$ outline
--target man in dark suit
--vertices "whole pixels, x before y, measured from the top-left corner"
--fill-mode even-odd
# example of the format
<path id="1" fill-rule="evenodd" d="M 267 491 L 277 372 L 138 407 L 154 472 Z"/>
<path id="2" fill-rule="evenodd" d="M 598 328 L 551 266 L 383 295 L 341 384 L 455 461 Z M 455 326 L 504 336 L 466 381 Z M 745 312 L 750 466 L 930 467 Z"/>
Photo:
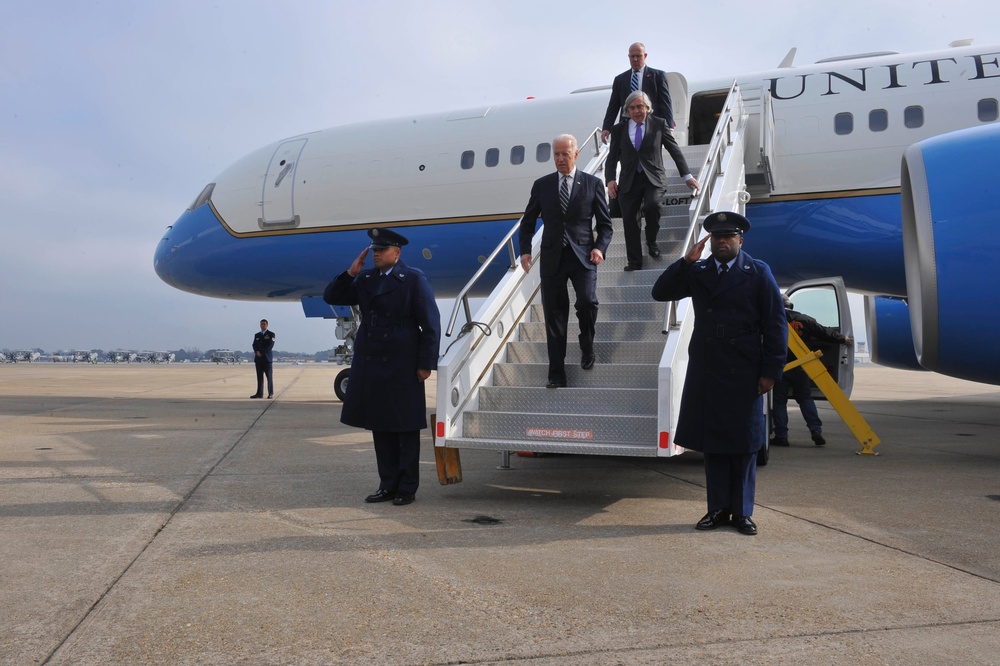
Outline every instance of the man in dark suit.
<path id="1" fill-rule="evenodd" d="M 679 446 L 703 452 L 707 486 L 708 513 L 695 525 L 698 530 L 711 530 L 723 525 L 734 525 L 742 534 L 755 535 L 758 529 L 751 517 L 754 509 L 757 453 L 767 440 L 762 398 L 781 378 L 786 359 L 787 327 L 781 294 L 767 264 L 742 252 L 743 234 L 751 227 L 748 219 L 734 212 L 718 212 L 707 217 L 703 225 L 708 234 L 660 276 L 651 290 L 656 301 L 672 301 L 691 296 L 695 320 L 689 348 L 689 360 L 674 440 Z M 711 258 L 699 259 L 710 237 Z"/>
<path id="2" fill-rule="evenodd" d="M 263 397 L 263 380 L 266 375 L 268 390 L 268 399 L 273 398 L 273 357 L 272 352 L 276 335 L 268 329 L 268 321 L 264 318 L 260 323 L 260 332 L 256 333 L 252 344 L 257 382 L 257 389 L 255 394 L 249 397 L 253 399 L 259 399 Z"/>
<path id="3" fill-rule="evenodd" d="M 372 240 L 370 247 L 363 250 L 348 269 L 325 288 L 324 300 L 331 305 L 354 305 L 359 307 L 361 316 L 347 390 L 341 416 L 342 424 L 372 430 L 380 483 L 378 490 L 364 498 L 369 503 L 389 501 L 398 506 L 413 503 L 419 481 L 420 430 L 427 427 L 425 381 L 437 367 L 440 335 L 440 316 L 430 284 L 423 272 L 405 265 L 400 259 L 402 246 L 409 242 L 404 236 L 387 229 L 372 229 L 367 233 Z M 371 250 L 374 268 L 365 270 L 365 259 Z"/>
<path id="4" fill-rule="evenodd" d="M 650 257 L 656 258 L 660 256 L 657 237 L 667 179 L 662 157 L 662 147 L 667 149 L 686 185 L 693 191 L 701 187 L 689 170 L 685 158 L 663 119 L 650 115 L 649 96 L 638 90 L 627 97 L 626 104 L 630 119 L 613 126 L 605 173 L 609 197 L 618 199 L 621 207 L 627 255 L 626 271 L 639 270 L 643 264 L 640 230 L 640 213 L 644 213 L 646 220 L 646 240 Z M 617 173 L 621 163 L 621 175 Z"/>
<path id="5" fill-rule="evenodd" d="M 553 153 L 557 171 L 535 181 L 519 229 L 520 262 L 524 270 L 528 271 L 531 265 L 531 245 L 540 215 L 544 222 L 540 255 L 541 294 L 545 321 L 549 364 L 547 388 L 565 387 L 567 382 L 564 364 L 566 352 L 569 302 L 567 280 L 572 281 L 576 294 L 575 308 L 580 327 L 581 367 L 585 370 L 592 369 L 596 359 L 594 349 L 595 324 L 598 310 L 597 289 L 597 268 L 603 261 L 613 233 L 603 186 L 599 178 L 576 169 L 576 161 L 579 153 L 575 136 L 564 134 L 553 140 Z M 594 221 L 596 217 L 596 239 Z"/>
<path id="6" fill-rule="evenodd" d="M 652 101 L 651 105 L 653 115 L 664 119 L 671 133 L 675 126 L 669 89 L 667 82 L 666 75 L 663 71 L 646 66 L 647 54 L 643 43 L 633 43 L 629 49 L 629 56 L 630 69 L 616 76 L 613 82 L 611 95 L 602 127 L 602 142 L 607 143 L 611 129 L 627 112 L 623 114 L 622 109 L 628 106 L 625 101 L 630 94 L 638 90 L 646 93 Z"/>

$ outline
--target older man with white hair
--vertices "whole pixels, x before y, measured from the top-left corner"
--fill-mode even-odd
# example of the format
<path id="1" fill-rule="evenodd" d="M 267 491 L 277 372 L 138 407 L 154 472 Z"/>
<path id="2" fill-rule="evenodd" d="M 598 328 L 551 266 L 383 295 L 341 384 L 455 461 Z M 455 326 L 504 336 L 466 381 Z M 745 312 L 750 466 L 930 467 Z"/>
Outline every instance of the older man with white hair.
<path id="1" fill-rule="evenodd" d="M 627 254 L 626 271 L 639 270 L 643 263 L 640 233 L 640 211 L 646 215 L 646 239 L 650 257 L 657 258 L 661 255 L 657 243 L 661 206 L 667 183 L 661 148 L 665 148 L 674 160 L 679 173 L 692 191 L 701 187 L 690 171 L 684 157 L 665 120 L 651 115 L 651 104 L 649 96 L 640 90 L 627 96 L 625 106 L 630 118 L 613 126 L 605 173 L 609 197 L 618 199 L 621 207 Z M 621 174 L 617 173 L 620 162 Z"/>

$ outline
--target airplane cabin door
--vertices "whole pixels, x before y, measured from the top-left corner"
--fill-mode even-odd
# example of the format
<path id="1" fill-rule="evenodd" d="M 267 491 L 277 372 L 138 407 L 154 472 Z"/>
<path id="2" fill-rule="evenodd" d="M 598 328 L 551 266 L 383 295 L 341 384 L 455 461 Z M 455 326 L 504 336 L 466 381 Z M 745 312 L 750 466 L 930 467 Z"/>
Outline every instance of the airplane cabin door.
<path id="1" fill-rule="evenodd" d="M 666 77 L 670 94 L 672 111 L 676 126 L 675 131 L 675 138 L 678 144 L 682 146 L 688 145 L 688 114 L 689 110 L 688 89 L 686 78 L 678 72 L 667 72 Z"/>
<path id="2" fill-rule="evenodd" d="M 787 288 L 786 293 L 792 302 L 794 310 L 812 317 L 822 326 L 835 329 L 846 336 L 854 337 L 853 328 L 847 293 L 843 280 L 839 277 L 800 281 Z M 818 348 L 823 354 L 821 359 L 828 371 L 846 395 L 850 397 L 853 386 L 854 345 L 840 345 L 833 343 L 821 343 Z M 814 385 L 812 390 L 814 399 L 826 400 L 821 391 Z"/>
<path id="3" fill-rule="evenodd" d="M 261 228 L 288 227 L 298 226 L 299 220 L 294 211 L 294 188 L 296 172 L 301 153 L 308 139 L 303 138 L 286 141 L 280 144 L 272 157 L 264 178 L 261 199 L 261 217 L 258 221 Z"/>

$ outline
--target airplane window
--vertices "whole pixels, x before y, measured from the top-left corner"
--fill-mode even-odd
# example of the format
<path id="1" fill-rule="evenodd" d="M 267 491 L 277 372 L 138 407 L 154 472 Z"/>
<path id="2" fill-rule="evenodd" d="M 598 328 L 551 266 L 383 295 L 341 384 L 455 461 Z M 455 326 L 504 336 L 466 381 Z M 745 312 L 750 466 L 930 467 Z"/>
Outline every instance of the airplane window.
<path id="1" fill-rule="evenodd" d="M 884 109 L 871 110 L 869 114 L 869 129 L 874 132 L 880 132 L 886 130 L 888 125 L 888 112 Z"/>
<path id="2" fill-rule="evenodd" d="M 499 148 L 491 148 L 486 151 L 485 160 L 485 165 L 488 167 L 494 167 L 498 165 L 499 159 Z"/>
<path id="3" fill-rule="evenodd" d="M 550 144 L 546 143 L 542 143 L 537 145 L 536 152 L 536 161 L 541 163 L 548 162 L 551 156 L 551 148 Z"/>
<path id="4" fill-rule="evenodd" d="M 978 103 L 978 117 L 981 122 L 990 122 L 998 120 L 998 100 L 990 98 L 980 99 Z"/>
<path id="5" fill-rule="evenodd" d="M 835 133 L 839 135 L 846 135 L 853 132 L 853 115 L 850 113 L 844 112 L 836 114 L 834 121 L 834 125 Z"/>
<path id="6" fill-rule="evenodd" d="M 919 106 L 910 106 L 905 108 L 904 113 L 904 125 L 908 128 L 918 128 L 922 126 L 924 122 L 923 108 Z"/>
<path id="7" fill-rule="evenodd" d="M 470 150 L 468 151 L 464 151 L 461 156 L 461 169 L 469 169 L 473 168 L 475 159 L 475 152 Z"/>
<path id="8" fill-rule="evenodd" d="M 524 161 L 525 153 L 525 149 L 523 145 L 518 145 L 511 148 L 510 157 L 511 164 L 516 165 L 522 164 Z"/>

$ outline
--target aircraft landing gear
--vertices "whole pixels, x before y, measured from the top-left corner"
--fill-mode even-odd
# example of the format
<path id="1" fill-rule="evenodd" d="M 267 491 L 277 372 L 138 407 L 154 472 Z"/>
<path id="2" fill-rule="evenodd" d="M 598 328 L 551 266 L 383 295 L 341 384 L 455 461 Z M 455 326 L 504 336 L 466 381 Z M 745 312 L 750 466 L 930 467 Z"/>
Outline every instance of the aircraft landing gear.
<path id="1" fill-rule="evenodd" d="M 334 382 L 334 390 L 338 398 L 342 401 L 344 400 L 346 395 L 350 373 L 350 369 L 349 368 L 340 371 L 337 376 Z"/>

